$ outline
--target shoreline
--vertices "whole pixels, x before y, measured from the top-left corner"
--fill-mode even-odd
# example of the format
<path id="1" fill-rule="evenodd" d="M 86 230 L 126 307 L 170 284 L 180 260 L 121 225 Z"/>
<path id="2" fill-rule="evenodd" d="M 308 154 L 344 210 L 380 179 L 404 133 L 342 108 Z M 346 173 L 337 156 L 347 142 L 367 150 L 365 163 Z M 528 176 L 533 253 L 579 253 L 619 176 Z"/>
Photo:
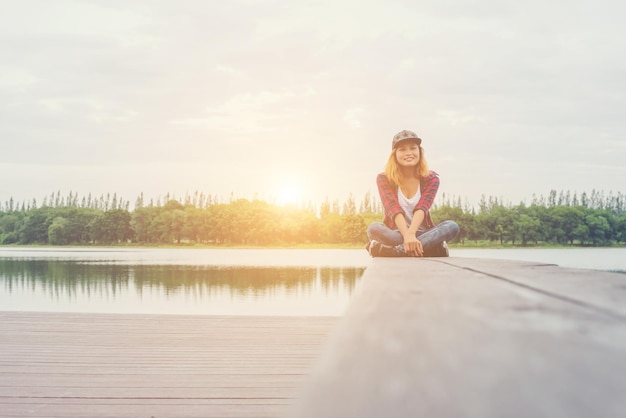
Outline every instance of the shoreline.
<path id="1" fill-rule="evenodd" d="M 122 249 L 126 248 L 133 249 L 137 248 L 146 249 L 286 249 L 299 249 L 314 250 L 319 249 L 328 250 L 365 249 L 365 244 L 305 244 L 274 246 L 234 245 L 189 244 L 156 245 L 140 244 L 98 244 L 88 245 L 72 244 L 66 245 L 32 244 L 22 245 L 16 244 L 0 245 L 0 249 L 5 248 L 57 248 L 61 249 L 66 248 L 111 248 Z M 473 244 L 464 244 L 454 243 L 448 244 L 450 249 L 484 249 L 488 250 L 505 249 L 582 249 L 597 248 L 601 249 L 622 248 L 626 248 L 625 244 L 603 245 L 582 245 L 578 244 L 572 245 L 543 244 L 527 246 L 506 244 L 502 245 L 495 245 L 481 242 Z"/>

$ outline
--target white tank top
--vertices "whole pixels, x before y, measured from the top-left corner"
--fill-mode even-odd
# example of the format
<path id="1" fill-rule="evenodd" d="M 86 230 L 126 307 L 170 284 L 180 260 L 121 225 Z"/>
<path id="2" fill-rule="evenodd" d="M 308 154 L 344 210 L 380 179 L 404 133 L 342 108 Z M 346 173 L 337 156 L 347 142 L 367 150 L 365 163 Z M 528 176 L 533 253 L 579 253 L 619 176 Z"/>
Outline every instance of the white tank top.
<path id="1" fill-rule="evenodd" d="M 405 218 L 408 226 L 409 226 L 413 218 L 413 214 L 415 207 L 419 201 L 421 194 L 419 190 L 411 199 L 409 199 L 403 195 L 400 187 L 398 187 L 398 201 L 405 214 Z"/>

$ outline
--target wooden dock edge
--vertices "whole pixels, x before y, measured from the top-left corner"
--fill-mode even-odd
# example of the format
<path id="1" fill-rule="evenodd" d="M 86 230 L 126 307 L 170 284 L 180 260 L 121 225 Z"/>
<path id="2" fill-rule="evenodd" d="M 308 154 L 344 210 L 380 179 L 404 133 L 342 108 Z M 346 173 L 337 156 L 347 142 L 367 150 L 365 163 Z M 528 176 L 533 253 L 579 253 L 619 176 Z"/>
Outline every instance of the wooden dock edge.
<path id="1" fill-rule="evenodd" d="M 626 403 L 626 274 L 564 268 L 538 263 L 449 257 L 445 258 L 375 258 L 368 268 L 346 314 L 336 325 L 298 399 L 287 416 L 299 418 L 352 417 L 524 417 L 624 417 Z"/>

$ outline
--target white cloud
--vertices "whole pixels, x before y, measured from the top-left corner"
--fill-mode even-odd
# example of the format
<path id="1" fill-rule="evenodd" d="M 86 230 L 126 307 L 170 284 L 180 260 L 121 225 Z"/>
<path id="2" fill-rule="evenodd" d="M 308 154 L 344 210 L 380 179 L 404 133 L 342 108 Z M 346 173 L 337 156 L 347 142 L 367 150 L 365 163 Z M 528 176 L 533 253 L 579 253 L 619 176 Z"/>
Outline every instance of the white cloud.
<path id="1" fill-rule="evenodd" d="M 7 66 L 0 66 L 0 89 L 15 90 L 22 91 L 32 86 L 38 82 L 40 78 L 24 70 L 17 68 L 11 68 Z"/>
<path id="2" fill-rule="evenodd" d="M 478 124 L 482 124 L 486 122 L 480 115 L 476 113 L 475 109 L 470 108 L 464 111 L 452 110 L 441 110 L 437 112 L 437 117 L 436 121 L 440 121 L 446 124 L 453 126 L 462 125 L 466 125 L 471 123 Z"/>
<path id="3" fill-rule="evenodd" d="M 152 19 L 132 12 L 127 9 L 103 6 L 88 2 L 67 0 L 43 1 L 28 0 L 19 4 L 5 6 L 1 19 L 0 32 L 14 36 L 21 36 L 30 37 L 43 35 L 48 36 L 55 35 L 76 36 L 113 37 L 119 39 L 123 39 L 145 25 L 152 23 Z"/>
<path id="4" fill-rule="evenodd" d="M 219 65 L 215 67 L 215 71 L 222 73 L 233 76 L 240 77 L 245 75 L 245 73 L 242 69 L 238 68 L 236 68 L 226 65 Z"/>
<path id="5" fill-rule="evenodd" d="M 353 128 L 357 128 L 361 127 L 361 117 L 365 112 L 365 110 L 359 107 L 347 109 L 344 115 L 344 120 L 347 124 Z"/>
<path id="6" fill-rule="evenodd" d="M 263 133 L 286 129 L 290 120 L 298 115 L 298 112 L 285 106 L 284 103 L 295 96 L 293 92 L 287 91 L 262 91 L 257 93 L 249 93 L 233 96 L 224 102 L 214 106 L 208 106 L 200 117 L 183 118 L 169 121 L 172 125 L 204 128 L 220 132 L 226 135 L 236 133 L 237 136 Z"/>

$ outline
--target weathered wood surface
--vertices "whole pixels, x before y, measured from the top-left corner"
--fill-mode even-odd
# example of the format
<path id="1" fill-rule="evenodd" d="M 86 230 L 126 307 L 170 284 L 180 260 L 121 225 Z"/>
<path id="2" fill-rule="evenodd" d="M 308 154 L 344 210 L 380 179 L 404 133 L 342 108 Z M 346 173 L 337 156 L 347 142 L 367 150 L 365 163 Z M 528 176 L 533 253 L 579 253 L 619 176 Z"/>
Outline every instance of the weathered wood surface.
<path id="1" fill-rule="evenodd" d="M 250 317 L 115 315 L 52 313 L 0 312 L 0 417 L 259 417 L 277 417 L 284 414 L 309 371 L 312 363 L 337 318 L 327 317 Z"/>
<path id="2" fill-rule="evenodd" d="M 482 418 L 535 417 L 626 417 L 626 275 L 564 268 L 553 265 L 508 261 L 451 258 L 435 259 L 375 259 L 367 270 L 346 314 L 335 327 L 296 405 L 286 416 L 299 418 L 352 417 L 473 417 Z"/>

